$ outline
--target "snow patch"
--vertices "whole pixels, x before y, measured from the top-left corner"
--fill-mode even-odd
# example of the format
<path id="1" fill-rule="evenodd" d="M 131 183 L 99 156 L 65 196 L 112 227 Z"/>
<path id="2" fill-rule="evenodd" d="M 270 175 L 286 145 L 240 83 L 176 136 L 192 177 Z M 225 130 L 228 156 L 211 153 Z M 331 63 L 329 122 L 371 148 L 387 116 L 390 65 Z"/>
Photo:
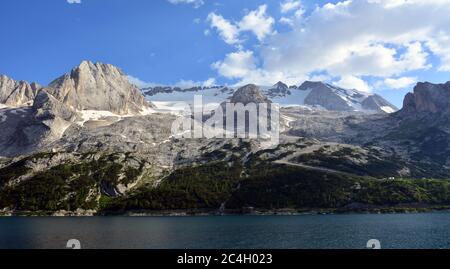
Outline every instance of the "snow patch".
<path id="1" fill-rule="evenodd" d="M 134 115 L 118 115 L 113 113 L 109 111 L 89 110 L 84 110 L 82 111 L 78 111 L 81 115 L 82 120 L 75 122 L 79 125 L 82 126 L 87 122 L 93 120 L 98 121 L 105 118 L 110 117 L 116 117 L 120 120 L 127 117 L 131 117 Z"/>
<path id="2" fill-rule="evenodd" d="M 380 109 L 387 113 L 390 113 L 388 114 L 396 112 L 396 110 L 389 106 L 382 106 Z"/>
<path id="3" fill-rule="evenodd" d="M 148 107 L 144 107 L 140 113 L 140 115 L 145 116 L 153 114 L 156 112 L 154 109 Z"/>
<path id="4" fill-rule="evenodd" d="M 279 97 L 271 98 L 271 100 L 275 103 L 279 104 L 281 107 L 285 107 L 300 106 L 305 104 L 305 100 L 311 92 L 311 89 L 306 90 L 290 89 L 291 95 L 287 95 L 284 97 Z M 264 93 L 267 94 L 267 91 Z"/>
<path id="5" fill-rule="evenodd" d="M 183 91 L 174 91 L 170 93 L 158 93 L 152 96 L 145 97 L 155 105 L 163 103 L 178 103 L 182 102 L 187 103 L 190 105 L 193 105 L 195 95 L 202 95 L 204 104 L 211 103 L 221 103 L 227 100 L 233 94 L 234 90 L 230 88 L 224 89 L 226 88 L 207 88 L 202 90 L 194 91 L 185 90 Z"/>

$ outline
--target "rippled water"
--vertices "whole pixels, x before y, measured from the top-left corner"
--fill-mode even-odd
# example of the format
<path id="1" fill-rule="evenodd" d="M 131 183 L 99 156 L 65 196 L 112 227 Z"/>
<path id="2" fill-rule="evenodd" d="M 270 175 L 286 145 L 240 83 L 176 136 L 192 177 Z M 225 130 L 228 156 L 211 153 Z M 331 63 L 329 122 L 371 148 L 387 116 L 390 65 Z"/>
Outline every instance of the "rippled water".
<path id="1" fill-rule="evenodd" d="M 70 218 L 0 218 L 0 248 L 28 249 L 55 248 L 65 248 L 68 239 L 79 239 L 83 248 L 98 248 L 193 249 L 275 248 L 290 249 L 339 249 L 344 248 L 363 249 L 369 239 L 380 239 L 383 248 L 450 248 L 450 213 L 430 213 L 428 214 L 337 215 L 274 216 L 170 217 L 104 217 Z"/>

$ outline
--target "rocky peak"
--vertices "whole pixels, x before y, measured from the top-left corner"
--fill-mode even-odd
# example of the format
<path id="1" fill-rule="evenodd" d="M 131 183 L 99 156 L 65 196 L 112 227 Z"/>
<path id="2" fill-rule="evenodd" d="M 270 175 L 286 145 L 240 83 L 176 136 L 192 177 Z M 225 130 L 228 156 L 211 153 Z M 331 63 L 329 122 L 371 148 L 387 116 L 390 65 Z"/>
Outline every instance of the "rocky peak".
<path id="1" fill-rule="evenodd" d="M 450 112 L 450 81 L 444 84 L 435 84 L 427 82 L 422 83 L 418 83 L 415 87 L 413 93 L 408 93 L 404 100 L 404 106 L 402 110 L 403 113 L 443 113 Z"/>
<path id="2" fill-rule="evenodd" d="M 366 110 L 368 110 L 380 112 L 392 113 L 398 110 L 399 109 L 376 93 L 366 98 L 362 103 L 362 108 Z"/>
<path id="3" fill-rule="evenodd" d="M 342 89 L 342 92 L 338 91 L 339 89 L 333 86 L 320 82 L 316 82 L 306 81 L 297 89 L 304 91 L 310 91 L 304 102 L 307 105 L 315 106 L 319 106 L 324 108 L 328 110 L 339 111 L 351 111 L 355 110 L 355 109 L 352 103 L 345 99 L 347 93 Z"/>
<path id="4" fill-rule="evenodd" d="M 280 81 L 281 82 L 276 83 L 272 88 L 267 90 L 266 93 L 268 97 L 272 98 L 281 97 L 285 97 L 291 95 L 291 91 L 290 91 L 288 86 L 284 83 Z"/>
<path id="5" fill-rule="evenodd" d="M 304 102 L 306 105 L 319 106 L 331 111 L 364 111 L 374 113 L 372 112 L 391 113 L 397 111 L 398 109 L 379 95 L 366 93 L 353 89 L 346 89 L 325 83 L 319 82 L 305 81 L 297 90 L 310 91 Z"/>
<path id="6" fill-rule="evenodd" d="M 241 103 L 245 105 L 251 103 L 271 103 L 271 101 L 261 92 L 259 87 L 253 84 L 249 84 L 238 89 L 233 95 L 230 101 L 232 103 Z"/>
<path id="7" fill-rule="evenodd" d="M 312 89 L 320 87 L 327 87 L 327 85 L 326 84 L 322 82 L 312 81 L 306 81 L 299 87 L 297 88 L 300 90 L 305 90 Z"/>
<path id="8" fill-rule="evenodd" d="M 2 104 L 13 107 L 18 107 L 26 105 L 30 105 L 33 101 L 35 97 L 38 92 L 42 87 L 36 83 L 30 83 L 23 81 L 16 81 L 4 75 L 0 75 L 0 104 Z"/>
<path id="9" fill-rule="evenodd" d="M 273 87 L 280 90 L 286 90 L 290 88 L 284 83 L 280 81 L 273 86 Z"/>
<path id="10" fill-rule="evenodd" d="M 145 99 L 140 90 L 134 85 L 130 83 L 128 77 L 118 68 L 110 64 L 94 63 L 87 61 L 83 61 L 79 66 L 74 68 L 71 72 L 64 75 L 52 82 L 49 86 L 48 92 L 58 100 L 71 107 L 78 110 L 97 110 L 110 111 L 114 113 L 123 115 L 128 114 L 139 114 L 142 110 L 151 106 Z"/>

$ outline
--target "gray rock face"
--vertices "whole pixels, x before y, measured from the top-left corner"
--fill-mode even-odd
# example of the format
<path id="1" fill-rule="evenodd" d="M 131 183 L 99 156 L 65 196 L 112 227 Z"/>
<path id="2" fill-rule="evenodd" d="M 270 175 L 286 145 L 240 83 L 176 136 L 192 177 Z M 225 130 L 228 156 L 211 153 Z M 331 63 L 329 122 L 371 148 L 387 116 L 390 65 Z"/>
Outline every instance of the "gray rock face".
<path id="1" fill-rule="evenodd" d="M 410 93 L 405 97 L 404 102 L 404 106 L 402 110 L 402 113 L 412 114 L 417 113 L 445 113 L 450 112 L 450 82 L 443 84 L 434 84 L 426 82 L 424 83 L 418 83 L 414 89 L 414 93 Z"/>
<path id="2" fill-rule="evenodd" d="M 36 97 L 32 107 L 15 108 L 2 110 L 0 114 L 2 118 L 0 125 L 0 156 L 16 156 L 33 152 L 40 150 L 47 145 L 61 138 L 66 130 L 72 125 L 77 116 L 76 112 L 59 101 L 43 89 Z"/>
<path id="3" fill-rule="evenodd" d="M 122 115 L 132 115 L 141 116 L 140 112 L 151 107 L 139 90 L 128 82 L 128 78 L 118 69 L 110 65 L 100 64 L 93 64 L 89 62 L 83 62 L 80 66 L 72 70 L 72 72 L 56 80 L 47 88 L 41 88 L 34 84 L 29 85 L 25 82 L 16 83 L 2 76 L 2 88 L 10 90 L 15 88 L 6 100 L 13 100 L 7 106 L 22 105 L 24 101 L 29 101 L 32 107 L 1 109 L 0 114 L 0 156 L 14 156 L 31 153 L 41 149 L 62 138 L 64 134 L 71 126 L 76 125 L 76 120 L 81 119 L 78 110 L 103 110 Z"/>
<path id="4" fill-rule="evenodd" d="M 306 90 L 310 89 L 311 93 L 306 97 L 305 101 L 305 105 L 320 106 L 328 110 L 339 111 L 350 111 L 354 110 L 352 106 L 332 90 L 335 88 L 330 85 L 319 82 L 305 82 L 300 86 L 299 90 Z"/>
<path id="5" fill-rule="evenodd" d="M 130 83 L 126 75 L 119 69 L 109 64 L 95 63 L 84 61 L 77 67 L 73 69 L 70 73 L 66 74 L 52 82 L 47 90 L 52 95 L 58 100 L 68 106 L 78 110 L 97 110 L 110 111 L 117 114 L 123 115 L 140 113 L 143 109 L 151 107 L 151 104 L 147 102 L 138 88 Z"/>
<path id="6" fill-rule="evenodd" d="M 30 83 L 23 81 L 16 81 L 6 76 L 2 75 L 0 77 L 0 103 L 12 107 L 19 107 L 24 105 L 28 105 L 32 103 L 36 95 L 42 87 L 35 83 L 28 84 Z"/>
<path id="7" fill-rule="evenodd" d="M 345 89 L 321 82 L 313 82 L 307 81 L 297 89 L 305 91 L 309 90 L 311 91 L 305 99 L 304 103 L 307 105 L 316 106 L 320 106 L 328 110 L 335 111 L 357 111 L 370 112 L 391 113 L 398 110 L 395 106 L 391 104 L 379 95 L 360 92 L 352 89 Z"/>
<path id="8" fill-rule="evenodd" d="M 376 94 L 371 96 L 370 96 L 363 101 L 362 104 L 363 109 L 376 111 L 381 112 L 388 112 L 385 110 L 395 111 L 399 109 L 394 106 L 394 105 L 390 103 L 380 96 Z"/>
<path id="9" fill-rule="evenodd" d="M 245 105 L 252 103 L 258 104 L 261 103 L 271 103 L 271 101 L 261 92 L 259 87 L 253 84 L 249 84 L 240 88 L 235 92 L 230 101 L 232 103 L 241 103 Z"/>
<path id="10" fill-rule="evenodd" d="M 73 121 L 77 115 L 75 111 L 64 104 L 51 95 L 45 90 L 42 90 L 36 97 L 34 101 L 33 108 L 34 113 L 36 120 L 44 121 L 48 120 L 52 120 L 56 118 L 60 118 L 67 121 Z"/>
<path id="11" fill-rule="evenodd" d="M 267 93 L 268 97 L 272 98 L 281 97 L 285 97 L 291 95 L 291 92 L 288 86 L 284 83 L 280 81 L 281 82 L 276 83 L 271 89 L 267 90 Z"/>

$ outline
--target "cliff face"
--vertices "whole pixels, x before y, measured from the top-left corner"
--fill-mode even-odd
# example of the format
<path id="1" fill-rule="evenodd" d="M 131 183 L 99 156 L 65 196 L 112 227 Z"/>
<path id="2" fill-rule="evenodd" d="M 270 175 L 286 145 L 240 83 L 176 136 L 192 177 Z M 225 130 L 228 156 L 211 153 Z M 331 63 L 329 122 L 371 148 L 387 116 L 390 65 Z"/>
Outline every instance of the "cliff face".
<path id="1" fill-rule="evenodd" d="M 1 83 L 0 102 L 10 108 L 4 109 L 0 112 L 0 156 L 17 156 L 39 150 L 62 138 L 65 132 L 72 127 L 77 128 L 80 120 L 84 120 L 83 115 L 83 110 L 105 111 L 120 115 L 141 116 L 150 112 L 151 103 L 147 102 L 139 89 L 130 83 L 127 77 L 117 68 L 111 65 L 87 62 L 83 62 L 69 73 L 57 79 L 47 87 L 43 88 L 35 84 L 29 84 L 25 82 L 16 82 L 4 76 L 0 78 Z"/>
<path id="2" fill-rule="evenodd" d="M 18 107 L 31 104 L 37 94 L 42 88 L 41 86 L 35 83 L 30 83 L 23 81 L 16 81 L 6 76 L 2 75 L 0 77 L 0 103 L 10 107 Z"/>
<path id="3" fill-rule="evenodd" d="M 401 113 L 413 114 L 411 113 L 446 113 L 450 112 L 450 82 L 443 84 L 434 84 L 426 82 L 424 83 L 418 83 L 414 89 L 414 92 L 407 95 L 404 100 L 404 106 Z"/>
<path id="4" fill-rule="evenodd" d="M 135 86 L 130 83 L 126 75 L 118 68 L 108 64 L 95 63 L 84 61 L 69 73 L 62 76 L 51 83 L 47 91 L 57 99 L 72 108 L 79 110 L 95 110 L 110 111 L 119 115 L 134 114 L 139 114 L 142 110 L 151 106 L 145 99 L 140 90 Z"/>

